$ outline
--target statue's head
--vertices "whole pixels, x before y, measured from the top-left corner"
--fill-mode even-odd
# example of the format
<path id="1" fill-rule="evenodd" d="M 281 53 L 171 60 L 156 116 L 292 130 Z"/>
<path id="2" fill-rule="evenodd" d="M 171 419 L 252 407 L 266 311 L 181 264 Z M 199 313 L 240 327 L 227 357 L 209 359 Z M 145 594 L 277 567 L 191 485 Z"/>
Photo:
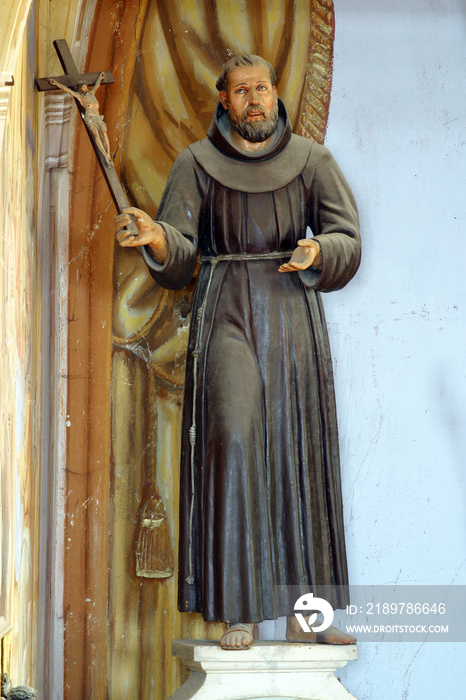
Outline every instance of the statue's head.
<path id="1" fill-rule="evenodd" d="M 244 139 L 254 143 L 266 141 L 275 131 L 278 123 L 278 96 L 276 86 L 276 76 L 272 65 L 260 56 L 255 55 L 243 54 L 231 58 L 224 64 L 222 72 L 216 84 L 222 106 L 227 110 L 232 128 Z"/>
<path id="2" fill-rule="evenodd" d="M 276 86 L 276 75 L 273 66 L 267 61 L 258 55 L 250 54 L 242 54 L 240 55 L 234 56 L 224 63 L 221 73 L 216 83 L 216 87 L 219 92 L 226 91 L 227 87 L 228 76 L 234 68 L 243 67 L 248 68 L 254 66 L 263 66 L 267 68 L 272 86 Z"/>
<path id="3" fill-rule="evenodd" d="M 86 94 L 89 92 L 87 83 L 81 80 L 77 84 L 78 91 L 82 93 L 82 94 Z"/>

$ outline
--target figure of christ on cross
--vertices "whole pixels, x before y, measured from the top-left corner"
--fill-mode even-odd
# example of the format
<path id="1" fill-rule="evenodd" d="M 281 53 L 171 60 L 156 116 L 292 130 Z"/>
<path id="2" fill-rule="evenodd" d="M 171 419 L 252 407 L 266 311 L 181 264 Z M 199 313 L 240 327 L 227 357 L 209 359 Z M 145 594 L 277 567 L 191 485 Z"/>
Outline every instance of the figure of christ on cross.
<path id="1" fill-rule="evenodd" d="M 101 84 L 107 85 L 114 82 L 111 72 L 107 71 L 83 74 L 79 72 L 66 41 L 62 39 L 53 42 L 56 51 L 64 72 L 63 76 L 36 78 L 35 82 L 38 92 L 44 92 L 59 89 L 73 96 L 81 114 L 100 166 L 116 208 L 119 213 L 129 206 L 127 195 L 121 184 L 111 157 L 107 128 L 103 118 L 99 113 L 99 103 L 95 96 L 95 92 Z M 139 234 L 134 222 L 130 222 L 129 227 L 134 235 Z"/>
<path id="2" fill-rule="evenodd" d="M 110 145 L 107 132 L 107 128 L 103 117 L 99 112 L 99 103 L 95 94 L 105 76 L 105 72 L 101 72 L 94 86 L 90 90 L 84 81 L 78 82 L 78 91 L 72 90 L 61 84 L 53 78 L 49 78 L 49 83 L 75 98 L 80 103 L 84 110 L 83 120 L 94 138 L 97 146 L 104 156 L 108 167 L 114 167 L 110 151 Z"/>

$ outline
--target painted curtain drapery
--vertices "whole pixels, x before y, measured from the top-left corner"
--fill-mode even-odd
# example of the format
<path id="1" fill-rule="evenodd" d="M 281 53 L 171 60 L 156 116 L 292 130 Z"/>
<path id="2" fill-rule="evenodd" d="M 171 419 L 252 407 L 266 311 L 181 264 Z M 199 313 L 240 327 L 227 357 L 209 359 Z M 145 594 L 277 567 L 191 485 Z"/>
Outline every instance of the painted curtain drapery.
<path id="1" fill-rule="evenodd" d="M 136 15 L 126 4 L 118 18 L 120 41 L 123 27 L 128 28 L 122 49 L 124 56 L 113 72 L 123 78 L 121 97 L 113 101 L 110 91 L 104 109 L 110 132 L 118 135 L 117 165 L 135 203 L 155 217 L 160 198 L 175 157 L 192 142 L 205 136 L 217 101 L 215 82 L 224 61 L 234 52 L 260 53 L 280 70 L 278 88 L 287 105 L 294 131 L 323 141 L 329 108 L 333 45 L 333 3 L 325 1 L 281 3 L 219 0 L 208 5 L 194 2 L 140 2 Z M 110 528 L 112 533 L 110 581 L 111 654 L 110 661 L 112 689 L 126 683 L 129 663 L 134 670 L 142 665 L 148 672 L 133 677 L 134 687 L 151 694 L 151 678 L 157 678 L 156 691 L 161 698 L 171 694 L 179 682 L 180 669 L 171 656 L 169 640 L 175 637 L 219 638 L 222 626 L 204 624 L 199 615 L 176 615 L 176 578 L 154 581 L 134 578 L 134 530 L 148 472 L 155 469 L 158 490 L 164 501 L 176 551 L 178 538 L 178 468 L 181 437 L 181 404 L 192 290 L 167 291 L 154 282 L 138 252 L 115 250 L 115 291 L 113 317 L 115 351 L 112 374 L 113 412 L 113 468 Z M 106 34 L 106 15 L 99 15 L 94 36 Z M 136 634 L 140 646 L 130 643 Z M 122 104 L 128 106 L 124 115 L 119 108 Z M 137 623 L 130 637 L 126 631 Z"/>

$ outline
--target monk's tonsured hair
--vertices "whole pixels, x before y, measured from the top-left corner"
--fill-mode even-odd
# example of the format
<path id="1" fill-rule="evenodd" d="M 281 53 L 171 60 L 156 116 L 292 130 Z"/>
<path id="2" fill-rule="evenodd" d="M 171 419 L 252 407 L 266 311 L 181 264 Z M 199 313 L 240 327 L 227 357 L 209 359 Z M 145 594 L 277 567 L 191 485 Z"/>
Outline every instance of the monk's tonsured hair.
<path id="1" fill-rule="evenodd" d="M 227 87 L 228 74 L 234 69 L 241 66 L 246 67 L 260 65 L 264 65 L 268 69 L 270 76 L 270 80 L 273 86 L 275 86 L 277 81 L 275 72 L 272 65 L 267 61 L 258 55 L 245 54 L 234 56 L 226 62 L 223 66 L 222 72 L 216 83 L 216 87 L 218 91 L 226 91 Z"/>

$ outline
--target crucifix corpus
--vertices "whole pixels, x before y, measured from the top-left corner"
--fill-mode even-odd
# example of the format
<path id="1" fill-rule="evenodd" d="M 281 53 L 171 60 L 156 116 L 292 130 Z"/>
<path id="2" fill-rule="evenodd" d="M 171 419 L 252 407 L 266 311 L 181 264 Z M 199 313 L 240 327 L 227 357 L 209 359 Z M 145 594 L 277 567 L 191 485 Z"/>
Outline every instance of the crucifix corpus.
<path id="1" fill-rule="evenodd" d="M 35 83 L 38 91 L 60 90 L 74 97 L 110 192 L 117 210 L 120 214 L 130 206 L 127 196 L 115 171 L 105 122 L 103 116 L 99 112 L 99 103 L 95 95 L 98 88 L 102 85 L 114 83 L 114 79 L 110 71 L 80 74 L 69 49 L 66 40 L 57 40 L 53 43 L 65 75 L 46 78 L 36 78 Z M 136 236 L 138 232 L 136 226 L 132 223 L 130 224 L 131 234 Z"/>

